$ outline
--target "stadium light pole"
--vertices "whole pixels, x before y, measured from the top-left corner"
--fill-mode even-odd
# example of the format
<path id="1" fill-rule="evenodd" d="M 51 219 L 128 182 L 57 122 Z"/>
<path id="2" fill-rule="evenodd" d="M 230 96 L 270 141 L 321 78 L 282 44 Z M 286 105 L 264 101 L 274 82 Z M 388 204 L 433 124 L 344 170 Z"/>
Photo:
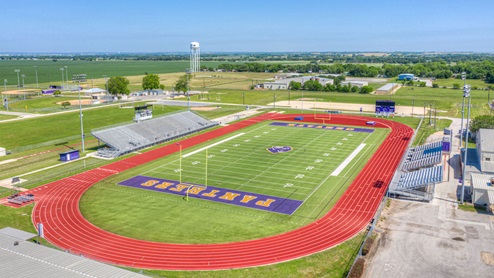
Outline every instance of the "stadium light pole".
<path id="1" fill-rule="evenodd" d="M 82 152 L 84 153 L 85 151 L 84 135 L 83 122 L 82 105 L 81 101 L 81 97 L 80 90 L 78 91 L 79 95 L 79 99 L 80 117 L 81 135 Z"/>
<path id="2" fill-rule="evenodd" d="M 64 84 L 64 68 L 60 68 L 62 75 L 62 84 L 61 84 L 63 88 Z"/>
<path id="3" fill-rule="evenodd" d="M 461 149 L 463 144 L 463 127 L 464 113 L 465 97 L 463 97 L 462 104 L 462 115 L 461 119 L 460 134 L 460 142 L 459 149 Z M 466 72 L 462 72 L 462 78 L 464 81 L 464 88 L 466 85 Z"/>
<path id="4" fill-rule="evenodd" d="M 6 104 L 4 101 L 5 101 L 3 94 L 2 95 L 2 102 L 7 111 L 9 110 L 8 107 L 8 99 Z M 6 79 L 4 79 L 4 92 L 8 91 L 7 90 L 6 85 L 8 80 Z M 7 95 L 6 96 L 7 98 Z"/>
<path id="5" fill-rule="evenodd" d="M 468 98 L 468 112 L 466 125 L 465 144 L 464 158 L 463 167 L 462 180 L 461 195 L 461 199 L 460 200 L 462 205 L 464 202 L 464 194 L 465 188 L 464 190 L 466 176 L 466 172 L 468 143 L 468 131 L 469 127 L 470 107 L 470 98 L 471 100 L 470 93 L 470 87 L 469 85 L 465 85 L 463 90 L 464 94 L 463 93 L 463 98 Z"/>
<path id="6" fill-rule="evenodd" d="M 37 66 L 34 66 L 35 70 L 36 82 L 36 87 L 38 88 L 39 87 L 38 78 Z"/>
<path id="7" fill-rule="evenodd" d="M 20 69 L 15 69 L 16 74 L 17 73 L 18 82 L 18 86 L 17 86 L 19 90 L 20 88 L 20 76 L 19 78 Z"/>

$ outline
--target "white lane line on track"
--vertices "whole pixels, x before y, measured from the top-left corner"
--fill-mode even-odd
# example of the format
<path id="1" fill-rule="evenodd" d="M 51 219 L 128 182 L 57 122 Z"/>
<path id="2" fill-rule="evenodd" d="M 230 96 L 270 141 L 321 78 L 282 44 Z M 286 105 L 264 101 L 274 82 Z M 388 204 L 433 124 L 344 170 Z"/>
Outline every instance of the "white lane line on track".
<path id="1" fill-rule="evenodd" d="M 366 145 L 367 144 L 362 143 L 342 162 L 339 167 L 335 169 L 331 175 L 332 176 L 338 176 L 344 169 L 358 154 Z"/>
<path id="2" fill-rule="evenodd" d="M 220 141 L 212 144 L 210 145 L 199 149 L 186 154 L 181 157 L 184 158 L 185 158 L 192 155 L 207 149 L 223 143 L 234 139 L 243 135 L 247 133 L 240 133 L 233 136 Z"/>

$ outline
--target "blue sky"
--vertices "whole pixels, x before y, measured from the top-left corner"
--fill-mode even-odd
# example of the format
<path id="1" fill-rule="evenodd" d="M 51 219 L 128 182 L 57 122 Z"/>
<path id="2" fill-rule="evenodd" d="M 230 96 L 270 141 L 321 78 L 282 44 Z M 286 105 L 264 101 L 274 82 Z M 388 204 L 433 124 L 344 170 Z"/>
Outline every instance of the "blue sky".
<path id="1" fill-rule="evenodd" d="M 19 0 L 15 1 L 4 1 L 0 7 L 0 52 L 187 52 L 191 41 L 201 42 L 201 52 L 248 52 L 349 51 L 456 51 L 494 52 L 494 1 L 488 0 L 456 1 L 431 0 L 385 1 L 300 0 L 296 1 L 254 0 L 247 1 L 239 0 L 222 1 L 144 0 L 125 1 L 107 0 L 64 1 L 52 0 Z"/>

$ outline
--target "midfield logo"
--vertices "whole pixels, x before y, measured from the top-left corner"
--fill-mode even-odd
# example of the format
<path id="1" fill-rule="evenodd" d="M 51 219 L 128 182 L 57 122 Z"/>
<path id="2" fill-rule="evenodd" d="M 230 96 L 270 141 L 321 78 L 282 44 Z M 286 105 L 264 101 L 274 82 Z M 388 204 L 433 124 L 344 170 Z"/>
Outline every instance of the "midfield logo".
<path id="1" fill-rule="evenodd" d="M 289 146 L 273 146 L 273 147 L 266 149 L 270 152 L 274 154 L 281 153 L 289 152 L 293 150 L 293 148 Z"/>

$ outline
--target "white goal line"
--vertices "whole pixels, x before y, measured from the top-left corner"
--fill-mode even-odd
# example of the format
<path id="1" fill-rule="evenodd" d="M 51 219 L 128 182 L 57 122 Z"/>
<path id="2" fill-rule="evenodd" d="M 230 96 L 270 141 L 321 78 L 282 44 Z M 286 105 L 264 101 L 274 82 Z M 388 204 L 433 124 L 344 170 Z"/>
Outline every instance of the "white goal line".
<path id="1" fill-rule="evenodd" d="M 240 133 L 233 136 L 207 146 L 191 152 L 183 155 L 182 157 L 185 158 L 189 156 L 193 155 L 207 149 L 218 145 L 228 141 L 232 140 L 245 134 L 247 133 Z"/>
<path id="2" fill-rule="evenodd" d="M 338 168 L 335 169 L 331 175 L 332 176 L 338 176 L 344 169 L 358 154 L 366 145 L 367 144 L 362 143 L 340 164 Z"/>

